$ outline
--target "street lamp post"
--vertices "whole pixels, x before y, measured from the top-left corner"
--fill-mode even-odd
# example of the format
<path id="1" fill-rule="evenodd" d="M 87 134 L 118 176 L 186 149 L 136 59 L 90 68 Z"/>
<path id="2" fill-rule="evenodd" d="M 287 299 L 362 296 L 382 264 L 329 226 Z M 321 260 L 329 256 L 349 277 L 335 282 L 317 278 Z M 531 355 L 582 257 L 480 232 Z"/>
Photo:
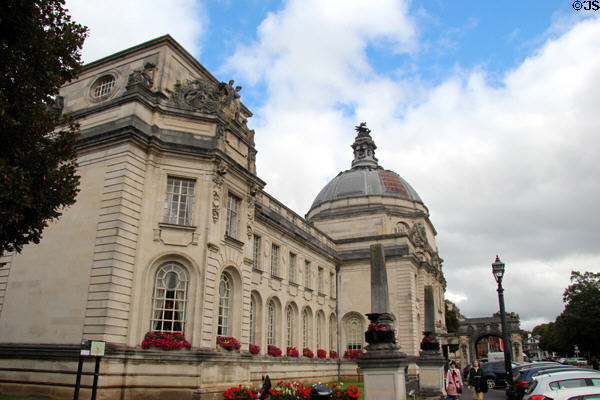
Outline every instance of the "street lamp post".
<path id="1" fill-rule="evenodd" d="M 498 291 L 502 330 L 502 334 L 504 347 L 504 356 L 506 375 L 507 385 L 514 389 L 513 385 L 512 368 L 511 346 L 507 326 L 503 292 L 502 281 L 505 269 L 505 264 L 501 262 L 497 255 L 492 267 L 492 270 L 494 277 L 498 284 L 497 293 Z"/>

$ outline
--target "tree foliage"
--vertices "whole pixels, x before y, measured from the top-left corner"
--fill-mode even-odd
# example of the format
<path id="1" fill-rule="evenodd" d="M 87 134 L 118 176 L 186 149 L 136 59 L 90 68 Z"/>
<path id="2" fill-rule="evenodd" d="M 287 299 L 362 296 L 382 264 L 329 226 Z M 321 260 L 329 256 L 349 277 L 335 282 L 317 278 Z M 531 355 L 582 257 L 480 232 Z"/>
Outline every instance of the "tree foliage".
<path id="1" fill-rule="evenodd" d="M 459 328 L 459 312 L 456 306 L 450 301 L 446 300 L 445 303 L 445 316 L 446 326 L 447 332 L 451 333 L 454 332 L 458 332 Z"/>
<path id="2" fill-rule="evenodd" d="M 596 339 L 600 328 L 600 273 L 572 271 L 570 279 L 571 283 L 564 291 L 563 296 L 565 307 L 562 313 L 551 323 L 539 325 L 533 329 L 533 333 L 540 336 L 540 347 L 545 350 L 552 351 L 565 355 L 572 354 L 576 344 L 584 354 L 592 355 L 600 353 L 600 342 Z"/>
<path id="3" fill-rule="evenodd" d="M 76 124 L 60 116 L 60 100 L 57 96 L 59 88 L 66 82 L 74 78 L 81 66 L 80 51 L 88 29 L 72 21 L 64 8 L 64 0 L 3 0 L 0 4 L 0 144 L 0 231 L 0 255 L 8 250 L 20 252 L 24 244 L 31 242 L 38 243 L 48 222 L 59 217 L 63 208 L 74 203 L 78 188 L 79 178 L 76 174 L 75 148 L 78 132 Z"/>

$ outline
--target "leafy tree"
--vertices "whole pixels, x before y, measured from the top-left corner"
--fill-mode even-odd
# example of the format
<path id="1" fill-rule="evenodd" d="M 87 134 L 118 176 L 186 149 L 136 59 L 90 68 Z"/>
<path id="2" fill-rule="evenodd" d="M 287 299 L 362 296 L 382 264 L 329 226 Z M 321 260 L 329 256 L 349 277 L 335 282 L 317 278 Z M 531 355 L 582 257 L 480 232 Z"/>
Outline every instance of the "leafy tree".
<path id="1" fill-rule="evenodd" d="M 456 306 L 450 301 L 446 300 L 445 303 L 445 312 L 446 328 L 448 333 L 454 332 L 458 332 L 459 328 L 459 312 Z"/>
<path id="2" fill-rule="evenodd" d="M 76 124 L 60 116 L 60 100 L 57 96 L 60 86 L 75 77 L 81 65 L 80 52 L 88 29 L 70 20 L 64 5 L 64 0 L 3 0 L 0 4 L 0 144 L 0 235 L 0 255 L 7 251 L 20 251 L 24 245 L 30 242 L 38 243 L 49 220 L 57 219 L 64 207 L 73 204 L 78 190 L 79 178 L 76 174 L 75 148 L 78 132 Z"/>
<path id="3" fill-rule="evenodd" d="M 554 351 L 563 355 L 573 354 L 575 344 L 585 354 L 600 354 L 600 344 L 597 340 L 597 333 L 600 329 L 600 273 L 572 271 L 570 279 L 571 283 L 565 290 L 563 294 L 563 300 L 566 304 L 563 311 L 554 322 L 537 326 L 533 329 L 533 333 L 540 336 L 540 348 L 549 351 Z"/>

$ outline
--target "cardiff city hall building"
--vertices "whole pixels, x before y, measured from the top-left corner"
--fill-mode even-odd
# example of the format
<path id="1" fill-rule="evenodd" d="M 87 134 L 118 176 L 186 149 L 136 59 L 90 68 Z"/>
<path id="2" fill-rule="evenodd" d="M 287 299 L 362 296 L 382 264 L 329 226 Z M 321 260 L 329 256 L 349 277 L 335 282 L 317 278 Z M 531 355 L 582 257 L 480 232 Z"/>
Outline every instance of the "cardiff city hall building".
<path id="1" fill-rule="evenodd" d="M 77 147 L 80 190 L 74 205 L 66 209 L 60 219 L 46 228 L 42 242 L 26 246 L 20 254 L 5 254 L 0 261 L 0 393 L 72 398 L 81 357 L 80 391 L 88 397 L 96 378 L 99 399 L 214 398 L 228 387 L 242 383 L 258 384 L 263 376 L 309 382 L 361 379 L 355 358 L 363 349 L 370 310 L 370 244 L 382 244 L 396 338 L 416 374 L 424 330 L 443 343 L 446 331 L 444 308 L 445 281 L 428 210 L 417 193 L 399 174 L 379 166 L 371 133 L 364 123 L 357 125 L 351 165 L 324 186 L 303 218 L 265 191 L 265 183 L 256 173 L 255 132 L 246 126 L 252 113 L 240 102 L 239 87 L 219 81 L 168 35 L 87 64 L 76 79 L 63 85 L 57 104 L 81 126 Z"/>

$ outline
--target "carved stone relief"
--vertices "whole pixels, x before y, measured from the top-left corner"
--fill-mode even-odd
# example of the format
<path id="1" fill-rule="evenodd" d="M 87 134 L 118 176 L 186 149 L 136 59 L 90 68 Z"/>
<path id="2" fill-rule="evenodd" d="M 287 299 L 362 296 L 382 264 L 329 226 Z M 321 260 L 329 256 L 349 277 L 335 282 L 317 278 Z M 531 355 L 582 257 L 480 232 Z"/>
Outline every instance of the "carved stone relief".
<path id="1" fill-rule="evenodd" d="M 139 69 L 135 70 L 129 75 L 128 79 L 127 86 L 139 84 L 147 88 L 151 88 L 153 84 L 154 75 L 156 68 L 155 64 L 150 63 L 146 63 L 143 69 Z"/>
<path id="2" fill-rule="evenodd" d="M 226 174 L 227 168 L 226 163 L 222 160 L 218 160 L 215 166 L 215 174 L 213 178 L 214 188 L 213 186 L 212 201 L 212 212 L 213 222 L 215 223 L 218 221 L 220 212 L 220 205 L 222 193 L 222 188 L 224 180 L 223 176 Z"/>
<path id="3" fill-rule="evenodd" d="M 170 96 L 169 103 L 179 108 L 187 110 L 200 112 L 208 114 L 219 114 L 223 116 L 227 119 L 238 119 L 241 104 L 239 92 L 242 86 L 233 86 L 234 81 L 232 80 L 227 84 L 223 82 L 217 83 L 212 81 L 201 79 L 195 79 L 182 83 L 178 81 L 175 85 L 173 90 L 169 90 Z"/>
<path id="4" fill-rule="evenodd" d="M 417 222 L 412 228 L 409 234 L 411 240 L 416 246 L 420 247 L 424 247 L 428 243 L 424 224 L 421 222 Z"/>

